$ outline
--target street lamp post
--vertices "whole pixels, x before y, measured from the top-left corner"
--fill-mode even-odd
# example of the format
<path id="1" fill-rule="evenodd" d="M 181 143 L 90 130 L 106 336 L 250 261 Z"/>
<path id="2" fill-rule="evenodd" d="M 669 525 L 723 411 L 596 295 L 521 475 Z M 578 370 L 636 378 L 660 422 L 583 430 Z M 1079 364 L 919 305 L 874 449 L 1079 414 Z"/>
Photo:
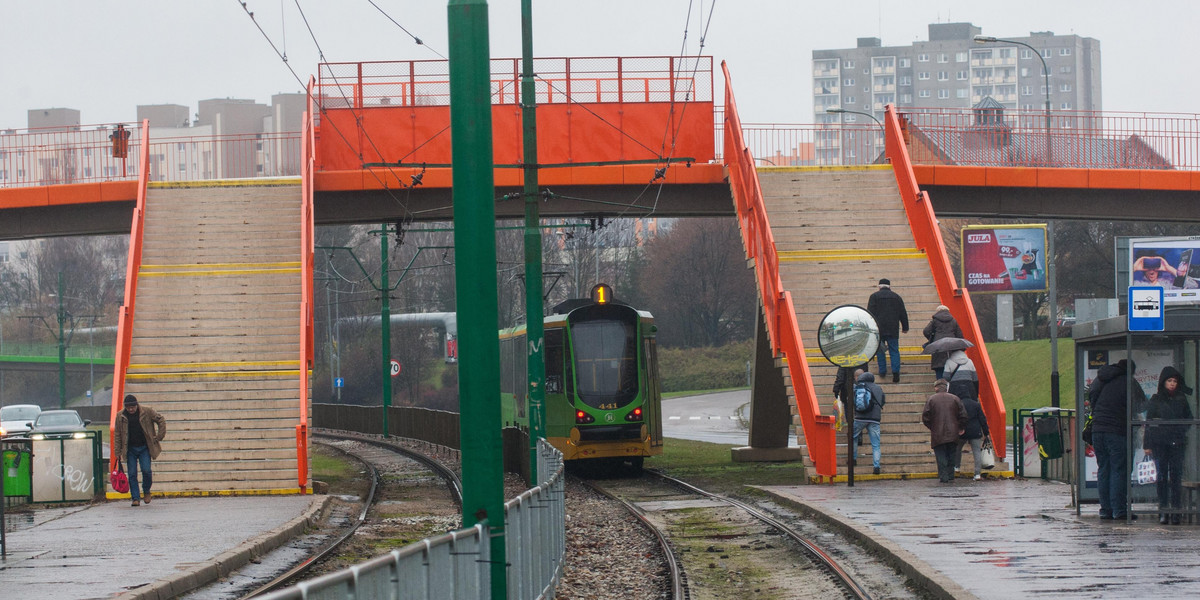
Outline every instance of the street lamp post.
<path id="1" fill-rule="evenodd" d="M 1051 347 L 1051 404 L 1055 407 L 1060 406 L 1057 340 L 1057 303 L 1056 298 L 1057 290 L 1053 256 L 1054 252 L 1054 220 L 1048 219 L 1046 263 L 1047 273 L 1049 314 L 1048 325 Z M 1043 67 L 1045 106 L 1045 166 L 1052 166 L 1050 72 L 1041 51 L 1029 44 L 1016 40 L 999 38 L 992 36 L 975 35 L 973 40 L 977 43 L 987 43 L 1000 42 L 1016 44 L 1030 49 L 1039 59 Z"/>
<path id="2" fill-rule="evenodd" d="M 853 114 L 866 116 L 876 123 L 880 128 L 882 136 L 886 139 L 886 130 L 883 124 L 872 114 L 865 112 L 845 109 L 841 108 L 827 108 L 825 113 L 834 114 Z"/>

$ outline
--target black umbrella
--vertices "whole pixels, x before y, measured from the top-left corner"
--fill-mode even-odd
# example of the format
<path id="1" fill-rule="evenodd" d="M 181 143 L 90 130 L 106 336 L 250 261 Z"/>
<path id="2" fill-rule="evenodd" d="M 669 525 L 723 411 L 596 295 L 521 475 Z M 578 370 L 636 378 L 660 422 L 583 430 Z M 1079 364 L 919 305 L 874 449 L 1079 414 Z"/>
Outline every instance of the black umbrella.
<path id="1" fill-rule="evenodd" d="M 922 354 L 931 354 L 939 352 L 943 352 L 947 353 L 972 347 L 975 345 L 971 342 L 962 338 L 950 337 L 946 337 L 928 343 L 923 347 Z"/>

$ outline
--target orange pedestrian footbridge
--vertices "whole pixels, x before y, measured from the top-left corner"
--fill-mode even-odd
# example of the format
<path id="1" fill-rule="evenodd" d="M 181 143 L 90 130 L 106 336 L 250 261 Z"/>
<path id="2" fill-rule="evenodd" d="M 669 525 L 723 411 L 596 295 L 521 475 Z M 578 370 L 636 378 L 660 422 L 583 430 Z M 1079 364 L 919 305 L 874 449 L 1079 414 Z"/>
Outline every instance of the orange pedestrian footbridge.
<path id="1" fill-rule="evenodd" d="M 763 338 L 757 361 L 776 374 L 756 380 L 755 413 L 791 408 L 816 477 L 827 481 L 840 476 L 831 409 L 815 392 L 824 363 L 804 339 L 814 314 L 849 301 L 864 302 L 876 278 L 902 272 L 910 287 L 913 315 L 945 303 L 971 339 L 993 435 L 1002 435 L 1006 414 L 968 294 L 955 281 L 936 220 L 938 215 L 1148 218 L 1176 218 L 1200 193 L 1192 116 L 1177 116 L 1173 131 L 1152 132 L 1156 117 L 1119 118 L 1120 127 L 1105 129 L 1105 115 L 1079 115 L 1046 128 L 1034 116 L 1018 112 L 886 110 L 883 132 L 859 125 L 765 126 L 741 123 L 727 70 L 724 106 L 715 103 L 710 57 L 541 58 L 536 61 L 542 216 L 737 216 L 760 293 Z M 441 61 L 324 64 L 311 84 L 303 133 L 189 137 L 141 126 L 137 136 L 114 135 L 121 126 L 22 131 L 0 136 L 0 240 L 133 231 L 114 380 L 136 387 L 152 406 L 175 401 L 191 463 L 163 470 L 163 489 L 180 493 L 263 493 L 307 490 L 308 371 L 312 358 L 312 227 L 316 224 L 450 219 L 452 203 L 447 62 Z M 519 60 L 492 60 L 493 128 L 497 217 L 518 217 L 523 213 Z M 911 474 L 922 469 L 917 432 L 906 431 L 898 420 L 890 473 Z M 225 406 L 246 396 L 252 390 L 255 429 L 247 436 L 222 430 Z M 878 211 L 882 222 L 847 235 L 844 228 L 864 219 L 853 199 L 869 192 L 895 208 Z M 188 323 L 164 335 L 180 297 L 190 298 Z M 779 447 L 778 436 L 751 429 L 752 446 Z M 244 352 L 226 356 L 215 351 L 251 330 L 260 338 L 237 340 Z M 841 164 L 855 143 L 864 163 L 879 158 L 879 167 Z M 835 277 L 848 266 L 870 275 L 848 286 Z M 922 398 L 928 390 L 908 380 L 898 398 Z M 177 347 L 183 339 L 196 344 L 159 360 L 155 348 Z M 240 322 L 220 302 L 238 297 Z M 1131 195 L 1156 205 L 1153 211 L 1127 201 Z M 759 390 L 760 386 L 785 390 L 786 399 Z M 223 463 L 231 449 L 245 459 Z M 279 282 L 258 286 L 263 275 Z"/>

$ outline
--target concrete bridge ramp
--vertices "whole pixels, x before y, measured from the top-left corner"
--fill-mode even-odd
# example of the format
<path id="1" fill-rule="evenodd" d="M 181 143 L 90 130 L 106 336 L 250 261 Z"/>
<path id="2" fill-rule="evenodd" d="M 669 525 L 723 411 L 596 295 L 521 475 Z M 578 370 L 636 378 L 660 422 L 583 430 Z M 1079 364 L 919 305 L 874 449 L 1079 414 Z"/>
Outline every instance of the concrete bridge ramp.
<path id="1" fill-rule="evenodd" d="M 858 167 L 814 168 L 758 168 L 758 178 L 779 256 L 781 284 L 792 294 L 800 330 L 822 412 L 832 413 L 832 387 L 837 370 L 821 356 L 815 336 L 821 319 L 829 310 L 846 303 L 865 307 L 880 278 L 891 279 L 892 289 L 904 298 L 909 317 L 910 332 L 901 335 L 902 382 L 893 384 L 891 374 L 879 379 L 877 363 L 869 365 L 888 396 L 881 426 L 882 472 L 890 475 L 936 472 L 936 465 L 929 446 L 928 432 L 920 422 L 922 408 L 934 382 L 928 356 L 919 354 L 924 340 L 921 331 L 940 303 L 927 258 L 916 246 L 890 165 Z M 860 449 L 856 475 L 871 474 L 870 442 Z M 838 474 L 846 473 L 845 432 L 838 435 Z M 795 392 L 787 372 L 779 360 L 793 413 L 795 409 Z M 797 417 L 792 417 L 802 446 L 805 435 Z M 807 464 L 811 466 L 807 452 L 803 452 Z M 963 468 L 969 468 L 969 456 Z"/>
<path id="2" fill-rule="evenodd" d="M 150 188 L 146 201 L 142 264 L 137 276 L 137 293 L 126 391 L 165 416 L 169 433 L 154 469 L 154 492 L 185 493 L 297 491 L 296 427 L 300 413 L 299 403 L 301 300 L 301 190 L 298 184 L 167 188 Z"/>

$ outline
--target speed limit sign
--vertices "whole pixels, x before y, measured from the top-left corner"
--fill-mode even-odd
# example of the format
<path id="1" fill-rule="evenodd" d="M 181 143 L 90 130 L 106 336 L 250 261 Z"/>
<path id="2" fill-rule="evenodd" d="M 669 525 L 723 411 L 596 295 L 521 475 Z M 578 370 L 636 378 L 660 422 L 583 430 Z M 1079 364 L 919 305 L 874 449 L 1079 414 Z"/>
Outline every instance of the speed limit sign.
<path id="1" fill-rule="evenodd" d="M 399 361 L 393 359 L 390 362 L 390 373 L 393 378 L 399 375 L 401 371 L 401 365 Z"/>

